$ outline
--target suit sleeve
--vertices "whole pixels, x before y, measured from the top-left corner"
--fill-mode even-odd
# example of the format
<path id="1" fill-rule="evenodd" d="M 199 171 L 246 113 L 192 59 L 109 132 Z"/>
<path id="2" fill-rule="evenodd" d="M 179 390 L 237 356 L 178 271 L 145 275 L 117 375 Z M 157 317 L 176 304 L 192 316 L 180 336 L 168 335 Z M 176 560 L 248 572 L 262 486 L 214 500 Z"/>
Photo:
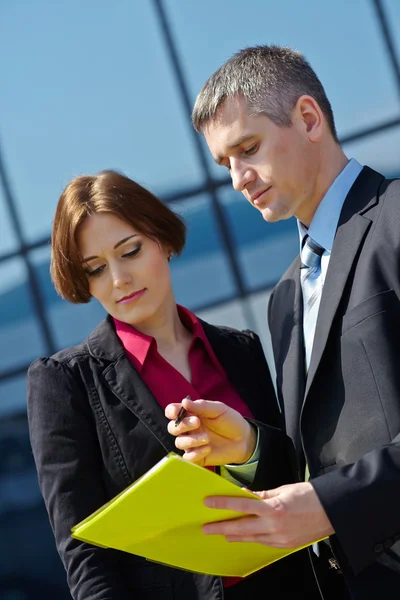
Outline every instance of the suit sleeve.
<path id="1" fill-rule="evenodd" d="M 39 486 L 45 502 L 59 553 L 67 573 L 68 584 L 74 600 L 132 600 L 132 592 L 125 587 L 118 563 L 118 553 L 113 550 L 98 548 L 73 539 L 70 534 L 72 526 L 84 519 L 108 500 L 101 478 L 101 457 L 94 424 L 86 394 L 79 382 L 79 376 L 75 376 L 68 367 L 51 359 L 37 359 L 28 370 L 27 389 L 28 417 L 31 443 L 39 480 Z"/>
<path id="2" fill-rule="evenodd" d="M 311 482 L 331 522 L 341 547 L 352 569 L 356 574 L 376 560 L 400 573 L 400 434 L 392 443 L 369 453 L 351 465 L 344 466 L 314 479 Z"/>
<path id="3" fill-rule="evenodd" d="M 260 392 L 261 397 L 265 398 L 265 422 L 275 427 L 284 429 L 284 418 L 278 402 L 272 380 L 270 371 L 259 336 L 248 329 L 247 333 L 251 339 L 251 348 L 255 370 L 255 375 Z"/>
<path id="4" fill-rule="evenodd" d="M 299 481 L 297 462 L 293 442 L 286 434 L 284 430 L 284 418 L 279 408 L 268 365 L 259 337 L 254 332 L 248 331 L 251 341 L 253 357 L 257 370 L 256 375 L 260 390 L 260 398 L 265 398 L 265 405 L 267 411 L 262 422 L 254 420 L 259 432 L 259 459 L 253 482 L 248 487 L 254 491 L 273 489 L 282 485 Z"/>

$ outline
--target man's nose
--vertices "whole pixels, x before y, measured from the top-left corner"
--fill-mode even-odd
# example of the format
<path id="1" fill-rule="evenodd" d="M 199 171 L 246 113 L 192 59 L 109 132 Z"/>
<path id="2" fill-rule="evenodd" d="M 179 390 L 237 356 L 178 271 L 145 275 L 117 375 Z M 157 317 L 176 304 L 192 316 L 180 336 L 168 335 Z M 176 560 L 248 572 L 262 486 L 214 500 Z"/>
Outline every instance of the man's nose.
<path id="1" fill-rule="evenodd" d="M 235 190 L 238 191 L 243 192 L 246 188 L 254 179 L 254 173 L 252 169 L 248 165 L 244 165 L 238 161 L 231 161 L 231 169 L 230 171 L 232 180 L 232 184 Z"/>

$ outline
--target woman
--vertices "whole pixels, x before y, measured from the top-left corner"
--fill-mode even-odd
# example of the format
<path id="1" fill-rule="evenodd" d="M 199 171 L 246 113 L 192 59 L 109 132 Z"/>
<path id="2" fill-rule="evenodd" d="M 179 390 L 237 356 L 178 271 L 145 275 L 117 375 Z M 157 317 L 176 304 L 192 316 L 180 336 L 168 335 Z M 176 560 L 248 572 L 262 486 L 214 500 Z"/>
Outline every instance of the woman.
<path id="1" fill-rule="evenodd" d="M 84 303 L 95 297 L 109 314 L 83 343 L 34 362 L 28 372 L 28 413 L 31 441 L 40 483 L 60 555 L 66 569 L 71 593 L 75 600 L 146 599 L 212 600 L 242 598 L 261 585 L 285 598 L 302 589 L 304 572 L 308 573 L 304 553 L 298 553 L 240 582 L 191 573 L 149 562 L 138 556 L 93 546 L 70 538 L 71 528 L 132 483 L 175 447 L 175 439 L 167 430 L 166 406 L 187 396 L 223 401 L 247 418 L 266 423 L 258 426 L 240 418 L 243 443 L 235 461 L 243 464 L 251 458 L 258 437 L 268 434 L 273 451 L 258 465 L 251 488 L 262 489 L 290 481 L 292 476 L 286 453 L 287 441 L 279 430 L 280 420 L 270 376 L 259 340 L 254 333 L 216 327 L 203 322 L 186 309 L 176 304 L 171 283 L 169 263 L 171 256 L 182 251 L 185 241 L 185 226 L 175 214 L 148 191 L 129 179 L 113 171 L 105 171 L 98 175 L 78 177 L 69 183 L 61 196 L 56 210 L 52 235 L 51 275 L 58 294 L 73 303 Z"/>

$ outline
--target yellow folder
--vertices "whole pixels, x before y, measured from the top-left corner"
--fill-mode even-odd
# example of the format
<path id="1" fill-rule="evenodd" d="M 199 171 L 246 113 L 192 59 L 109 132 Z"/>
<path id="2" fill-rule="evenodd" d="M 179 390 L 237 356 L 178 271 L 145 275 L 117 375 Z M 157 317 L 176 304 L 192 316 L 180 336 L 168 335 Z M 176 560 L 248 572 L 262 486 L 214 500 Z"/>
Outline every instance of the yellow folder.
<path id="1" fill-rule="evenodd" d="M 255 501 L 260 501 L 256 496 L 238 487 L 209 470 L 187 462 L 176 454 L 170 453 L 143 476 L 90 516 L 72 528 L 72 537 L 98 546 L 115 549 L 142 556 L 150 560 L 171 566 L 206 574 L 225 576 L 245 576 L 295 551 L 294 549 L 278 549 L 255 543 L 228 543 L 223 536 L 204 535 L 201 528 L 204 523 L 240 517 L 240 513 L 224 510 L 216 510 L 204 506 L 204 498 L 211 495 L 222 495 L 251 498 Z"/>

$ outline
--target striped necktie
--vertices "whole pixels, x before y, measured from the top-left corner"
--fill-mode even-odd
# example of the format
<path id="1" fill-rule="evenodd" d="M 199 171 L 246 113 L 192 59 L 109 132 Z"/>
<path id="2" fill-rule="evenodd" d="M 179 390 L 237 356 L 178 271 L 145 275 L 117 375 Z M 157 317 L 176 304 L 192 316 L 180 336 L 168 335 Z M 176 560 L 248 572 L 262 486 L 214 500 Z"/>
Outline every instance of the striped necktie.
<path id="1" fill-rule="evenodd" d="M 300 275 L 303 298 L 303 327 L 305 351 L 306 372 L 308 372 L 315 332 L 320 301 L 323 287 L 323 283 L 321 273 L 321 257 L 325 250 L 307 235 L 306 235 L 303 241 L 303 245 L 301 253 L 301 270 Z"/>

